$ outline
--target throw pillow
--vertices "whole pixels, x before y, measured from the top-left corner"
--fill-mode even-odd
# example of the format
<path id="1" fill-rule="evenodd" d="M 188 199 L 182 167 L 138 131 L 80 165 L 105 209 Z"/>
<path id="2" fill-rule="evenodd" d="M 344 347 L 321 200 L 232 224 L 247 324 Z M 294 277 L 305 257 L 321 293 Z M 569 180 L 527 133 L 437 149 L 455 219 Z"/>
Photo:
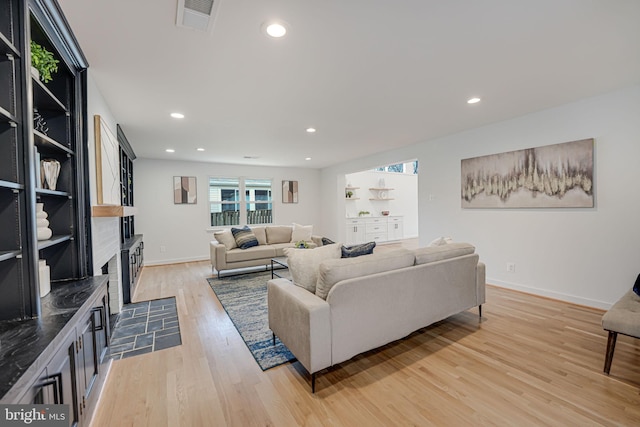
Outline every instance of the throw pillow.
<path id="1" fill-rule="evenodd" d="M 238 246 L 242 249 L 247 249 L 259 245 L 258 241 L 255 235 L 248 226 L 245 225 L 243 228 L 232 228 L 231 231 L 235 239 Z"/>
<path id="2" fill-rule="evenodd" d="M 251 229 L 255 236 L 258 241 L 259 245 L 265 245 L 267 244 L 266 233 L 266 228 L 263 226 L 257 226 L 255 227 L 251 227 Z"/>
<path id="3" fill-rule="evenodd" d="M 452 237 L 440 237 L 436 239 L 429 243 L 428 247 L 440 246 L 452 243 L 453 242 L 451 238 Z"/>
<path id="4" fill-rule="evenodd" d="M 344 246 L 341 249 L 341 258 L 354 258 L 359 256 L 364 255 L 372 254 L 376 245 L 375 241 L 367 243 L 349 246 L 348 247 Z"/>
<path id="5" fill-rule="evenodd" d="M 640 273 L 637 278 L 633 287 L 633 291 L 639 296 L 640 296 Z"/>
<path id="6" fill-rule="evenodd" d="M 293 243 L 301 241 L 311 241 L 312 231 L 312 225 L 304 226 L 299 224 L 293 223 L 291 241 Z"/>
<path id="7" fill-rule="evenodd" d="M 340 249 L 340 245 L 329 245 L 312 249 L 305 249 L 285 248 L 284 251 L 292 278 L 294 284 L 314 293 L 316 292 L 316 285 L 318 273 L 318 268 L 321 262 L 328 259 L 339 259 L 341 254 Z"/>
<path id="8" fill-rule="evenodd" d="M 220 243 L 224 245 L 227 250 L 233 249 L 238 247 L 235 239 L 233 235 L 230 230 L 225 230 L 223 231 L 214 232 L 214 238 Z"/>
<path id="9" fill-rule="evenodd" d="M 335 244 L 335 242 L 328 238 L 324 237 L 323 236 L 321 240 L 323 245 Z"/>
<path id="10" fill-rule="evenodd" d="M 291 243 L 292 230 L 292 226 L 267 226 L 266 229 L 267 244 L 287 243 Z"/>

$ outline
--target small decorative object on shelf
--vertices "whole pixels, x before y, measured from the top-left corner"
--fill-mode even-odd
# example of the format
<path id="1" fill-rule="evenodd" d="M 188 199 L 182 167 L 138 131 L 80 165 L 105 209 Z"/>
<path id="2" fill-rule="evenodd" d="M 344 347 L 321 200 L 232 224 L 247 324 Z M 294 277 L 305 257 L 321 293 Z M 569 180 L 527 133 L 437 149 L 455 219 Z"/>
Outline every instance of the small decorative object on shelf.
<path id="1" fill-rule="evenodd" d="M 308 243 L 306 241 L 302 240 L 301 241 L 297 241 L 295 244 L 295 248 L 302 249 L 308 249 L 309 247 Z"/>
<path id="2" fill-rule="evenodd" d="M 43 133 L 45 136 L 49 130 L 47 126 L 47 124 L 43 117 L 41 116 L 37 109 L 33 109 L 34 130 Z"/>
<path id="3" fill-rule="evenodd" d="M 56 190 L 57 182 L 58 177 L 60 172 L 60 162 L 54 159 L 44 159 L 41 161 L 42 175 L 43 179 L 42 183 L 44 188 L 52 190 Z"/>
<path id="4" fill-rule="evenodd" d="M 353 196 L 353 192 L 351 191 L 347 191 L 346 193 L 346 197 L 349 198 L 351 198 Z"/>
<path id="5" fill-rule="evenodd" d="M 389 215 L 389 211 L 383 211 L 380 213 L 384 216 L 388 216 Z"/>
<path id="6" fill-rule="evenodd" d="M 52 235 L 52 231 L 49 227 L 48 214 L 44 210 L 44 203 L 36 203 L 37 237 L 38 241 L 50 239 Z"/>
<path id="7" fill-rule="evenodd" d="M 39 260 L 39 277 L 40 297 L 44 297 L 49 293 L 51 288 L 50 279 L 50 267 L 46 264 L 46 260 Z"/>
<path id="8" fill-rule="evenodd" d="M 359 211 L 358 216 L 362 217 L 361 216 L 369 215 L 371 213 L 368 211 Z"/>
<path id="9" fill-rule="evenodd" d="M 382 178 L 379 178 L 379 182 L 378 185 L 380 188 L 384 188 L 385 186 L 385 181 L 384 177 L 380 177 Z"/>
<path id="10" fill-rule="evenodd" d="M 53 53 L 37 43 L 31 40 L 31 65 L 38 71 L 40 80 L 45 83 L 47 83 L 52 80 L 51 74 L 58 71 L 58 65 L 59 61 L 54 57 Z"/>

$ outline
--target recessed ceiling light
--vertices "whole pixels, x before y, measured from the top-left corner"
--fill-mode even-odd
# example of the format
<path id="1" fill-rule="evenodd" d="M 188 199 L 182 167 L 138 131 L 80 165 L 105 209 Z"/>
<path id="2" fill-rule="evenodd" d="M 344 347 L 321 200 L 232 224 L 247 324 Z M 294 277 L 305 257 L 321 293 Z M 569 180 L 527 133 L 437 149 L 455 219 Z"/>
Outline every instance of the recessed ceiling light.
<path id="1" fill-rule="evenodd" d="M 307 161 L 311 160 L 311 157 L 306 157 L 305 160 Z"/>
<path id="2" fill-rule="evenodd" d="M 197 151 L 202 152 L 206 150 L 203 148 L 197 148 Z"/>
<path id="3" fill-rule="evenodd" d="M 170 114 L 171 116 L 172 117 L 177 119 L 181 119 L 185 117 L 184 114 L 175 112 Z"/>
<path id="4" fill-rule="evenodd" d="M 287 28 L 284 23 L 278 22 L 273 22 L 265 25 L 264 29 L 266 33 L 270 36 L 274 38 L 280 38 L 284 36 L 287 32 Z"/>
<path id="5" fill-rule="evenodd" d="M 166 149 L 165 151 L 168 153 L 174 153 L 175 151 L 175 149 Z"/>
<path id="6" fill-rule="evenodd" d="M 477 97 L 472 97 L 474 98 L 470 98 L 467 102 L 469 104 L 473 104 L 477 103 L 481 101 L 481 99 Z"/>
<path id="7" fill-rule="evenodd" d="M 315 133 L 316 131 L 316 129 L 311 127 L 310 127 L 306 129 L 306 132 L 311 133 Z"/>

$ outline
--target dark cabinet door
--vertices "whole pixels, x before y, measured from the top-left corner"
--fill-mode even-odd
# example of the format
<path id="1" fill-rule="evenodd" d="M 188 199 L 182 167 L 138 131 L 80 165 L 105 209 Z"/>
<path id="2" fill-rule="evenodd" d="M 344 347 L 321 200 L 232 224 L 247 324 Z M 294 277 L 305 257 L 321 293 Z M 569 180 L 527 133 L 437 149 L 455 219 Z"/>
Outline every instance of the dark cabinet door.
<path id="1" fill-rule="evenodd" d="M 80 417 L 77 387 L 76 350 L 78 344 L 76 341 L 75 329 L 68 336 L 63 346 L 47 366 L 48 378 L 55 382 L 52 387 L 46 386 L 50 389 L 46 395 L 46 399 L 53 399 L 53 402 L 42 402 L 45 403 L 51 403 L 68 404 L 70 409 L 69 422 L 69 426 L 75 426 L 79 423 Z"/>

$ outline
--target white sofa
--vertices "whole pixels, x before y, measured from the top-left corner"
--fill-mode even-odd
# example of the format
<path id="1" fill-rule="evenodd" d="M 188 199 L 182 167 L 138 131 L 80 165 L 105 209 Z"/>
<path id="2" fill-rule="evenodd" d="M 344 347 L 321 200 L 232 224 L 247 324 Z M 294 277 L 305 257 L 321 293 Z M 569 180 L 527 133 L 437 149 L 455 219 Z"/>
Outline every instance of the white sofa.
<path id="1" fill-rule="evenodd" d="M 473 246 L 465 243 L 454 243 L 441 246 L 421 248 L 413 251 L 404 249 L 352 258 L 330 259 L 319 264 L 316 291 L 317 295 L 285 279 L 276 279 L 268 281 L 268 314 L 270 330 L 284 343 L 312 376 L 312 391 L 315 391 L 315 374 L 319 371 L 347 360 L 359 354 L 404 337 L 417 330 L 455 314 L 477 306 L 481 317 L 481 306 L 485 301 L 485 265 L 480 262 Z"/>
<path id="2" fill-rule="evenodd" d="M 268 225 L 266 226 L 250 226 L 260 245 L 245 249 L 238 247 L 229 229 L 213 233 L 216 240 L 210 241 L 210 255 L 212 267 L 216 271 L 219 279 L 221 271 L 256 266 L 270 266 L 271 258 L 284 256 L 283 249 L 293 247 L 298 240 L 305 240 L 310 248 L 322 245 L 322 237 L 311 235 L 311 226 L 304 226 Z"/>

